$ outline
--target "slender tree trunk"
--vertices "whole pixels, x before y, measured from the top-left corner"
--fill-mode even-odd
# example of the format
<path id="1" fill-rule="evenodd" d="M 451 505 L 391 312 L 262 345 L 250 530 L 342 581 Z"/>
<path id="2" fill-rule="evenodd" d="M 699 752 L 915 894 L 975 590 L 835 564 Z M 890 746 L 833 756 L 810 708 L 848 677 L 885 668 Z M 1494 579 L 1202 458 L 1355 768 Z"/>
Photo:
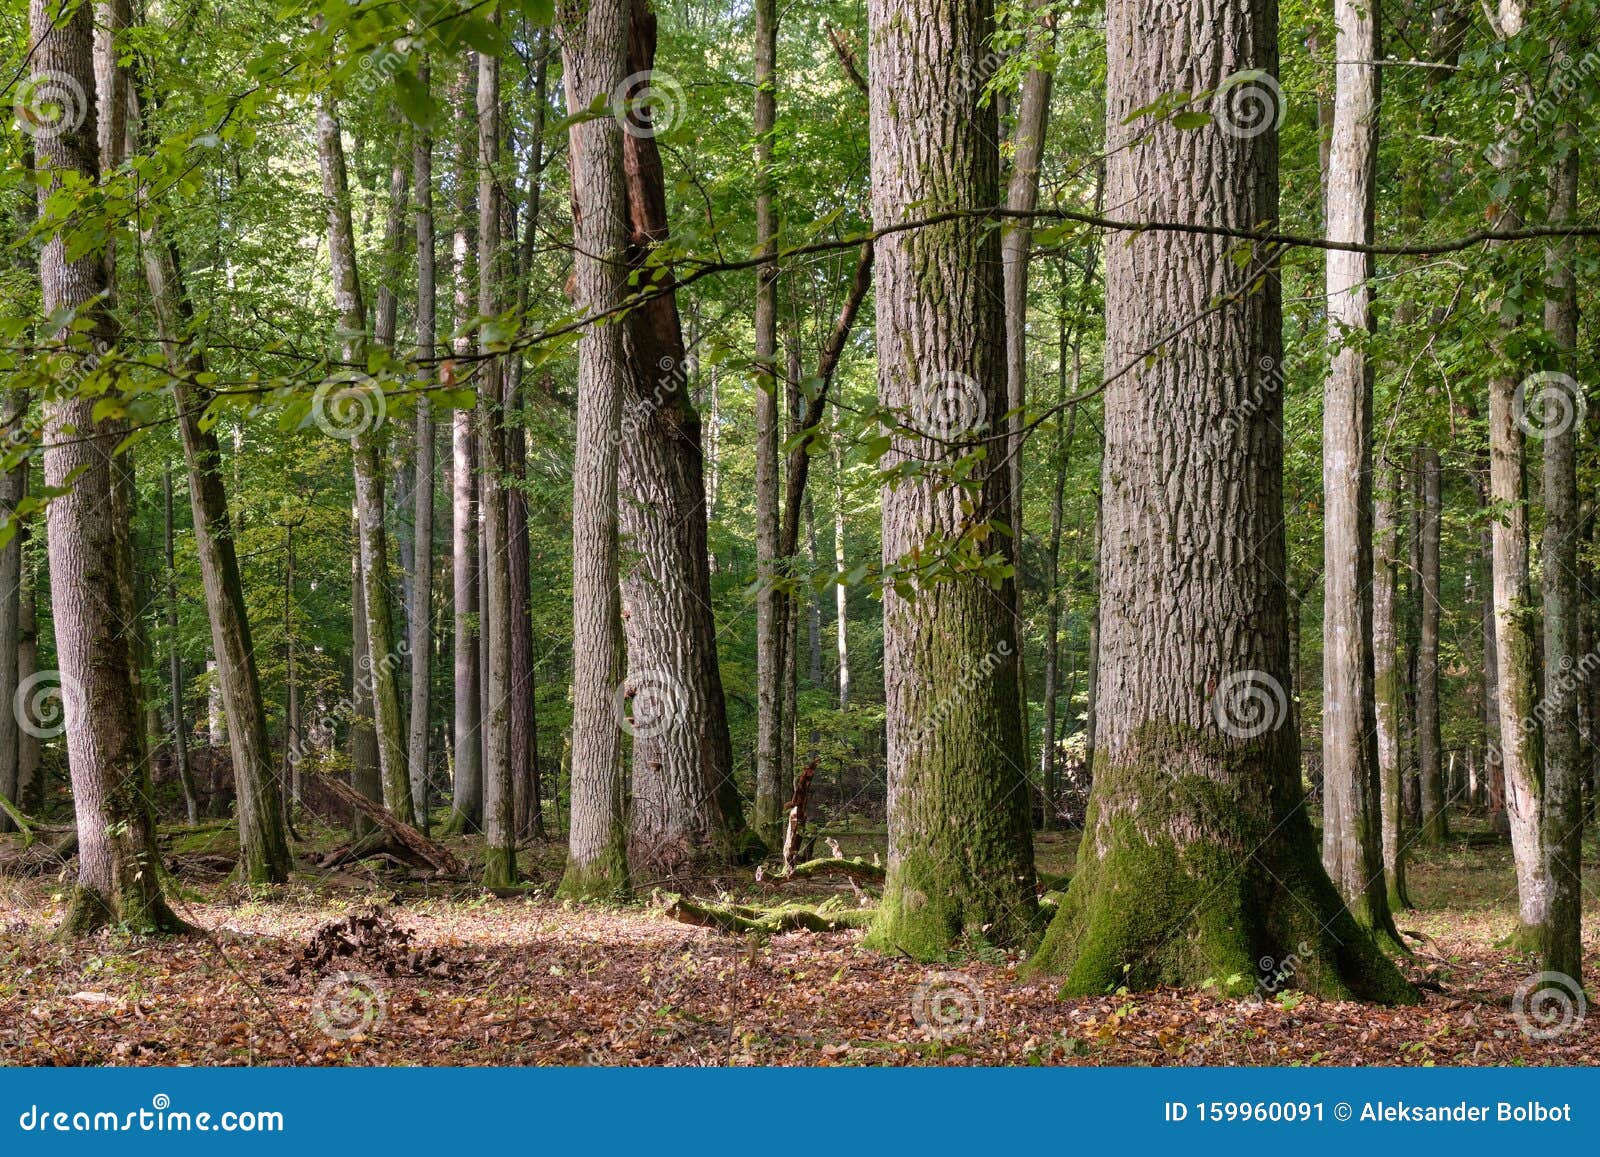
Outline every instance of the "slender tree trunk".
<path id="1" fill-rule="evenodd" d="M 46 400 L 44 420 L 44 485 L 61 490 L 48 506 L 51 597 L 79 842 L 78 875 L 62 928 L 70 936 L 113 923 L 149 933 L 185 930 L 165 901 L 142 741 L 138 682 L 130 643 L 134 621 L 128 497 L 119 491 L 113 452 L 127 432 L 123 419 L 94 417 L 95 399 L 68 389 Z M 65 228 L 46 237 L 38 253 L 44 315 L 74 317 L 89 328 L 79 335 L 62 329 L 49 336 L 64 348 L 56 357 L 64 380 L 74 381 L 109 349 L 117 335 L 100 302 L 108 287 L 102 253 L 69 253 Z M 92 8 L 83 3 L 62 14 L 49 0 L 30 0 L 30 62 L 36 70 L 64 75 L 84 94 L 95 91 Z M 92 186 L 100 179 L 95 109 L 90 105 L 78 125 L 34 137 L 35 167 L 52 175 L 37 190 L 41 212 L 59 192 L 65 172 Z"/>
<path id="2" fill-rule="evenodd" d="M 1439 666 L 1441 601 L 1440 588 L 1441 481 L 1438 451 L 1430 446 L 1418 446 L 1417 460 L 1421 471 L 1421 505 L 1419 557 L 1419 607 L 1420 625 L 1417 662 L 1417 715 L 1416 724 L 1417 770 L 1421 804 L 1421 837 L 1424 843 L 1441 843 L 1448 837 L 1447 803 L 1442 776 L 1442 751 Z"/>
<path id="3" fill-rule="evenodd" d="M 1400 734 L 1404 704 L 1398 634 L 1399 523 L 1396 503 L 1402 487 L 1399 469 L 1386 460 L 1377 467 L 1373 499 L 1374 554 L 1372 627 L 1377 760 L 1380 786 L 1381 842 L 1388 903 L 1391 913 L 1411 908 L 1406 885 L 1406 850 Z"/>
<path id="4" fill-rule="evenodd" d="M 887 720 L 889 853 L 886 889 L 868 943 L 920 959 L 940 958 L 964 932 L 980 933 L 994 944 L 1022 940 L 1035 915 L 1034 874 L 1015 643 L 1013 579 L 992 584 L 970 574 L 912 591 L 913 578 L 884 591 L 884 666 Z M 937 475 L 974 450 L 985 422 L 994 427 L 1005 403 L 1004 315 L 999 237 L 979 222 L 964 219 L 879 240 L 877 301 L 878 392 L 883 405 L 914 416 L 915 430 L 898 429 L 884 465 L 925 458 L 929 468 L 881 490 L 884 565 L 903 565 L 933 537 L 962 538 L 974 522 L 1008 517 L 1005 469 L 993 456 L 977 464 L 960 492 Z M 991 206 L 997 201 L 999 159 L 995 111 L 976 88 L 957 84 L 964 62 L 981 58 L 994 32 L 988 0 L 948 7 L 926 0 L 869 0 L 870 133 L 874 226 L 880 229 L 917 214 Z"/>
<path id="5" fill-rule="evenodd" d="M 435 634 L 432 609 L 434 552 L 433 542 L 436 469 L 435 426 L 432 402 L 425 393 L 418 395 L 415 420 L 415 471 L 413 487 L 413 575 L 410 592 L 410 707 L 408 757 L 414 805 L 420 829 L 427 834 L 430 821 L 429 795 L 430 741 L 432 721 L 431 665 Z M 433 137 L 426 127 L 414 126 L 412 172 L 417 260 L 416 352 L 420 378 L 426 380 L 432 372 L 427 368 L 437 353 L 437 283 L 433 195 Z M 430 85 L 427 63 L 419 68 L 419 82 L 425 90 Z"/>
<path id="6" fill-rule="evenodd" d="M 1231 261 L 1223 239 L 1163 231 L 1108 246 L 1106 256 L 1106 364 L 1100 713 L 1091 801 L 1079 864 L 1034 965 L 1066 974 L 1065 991 L 1078 994 L 1217 981 L 1227 990 L 1251 990 L 1263 965 L 1296 956 L 1296 984 L 1310 991 L 1382 1001 L 1415 1000 L 1414 992 L 1345 907 L 1317 855 L 1300 782 L 1299 745 L 1289 684 L 1281 390 L 1261 389 L 1259 375 L 1282 364 L 1281 291 L 1274 253 L 1259 248 L 1246 269 Z M 1278 20 L 1275 0 L 1202 0 L 1177 9 L 1165 0 L 1111 0 L 1107 10 L 1108 99 L 1107 202 L 1142 220 L 1244 223 L 1278 218 L 1277 136 L 1272 107 L 1245 133 L 1237 119 L 1253 100 L 1271 99 L 1264 86 L 1218 103 L 1216 122 L 1194 132 L 1131 115 L 1174 88 L 1201 91 L 1239 72 L 1277 73 Z M 1172 44 L 1204 44 L 1211 51 L 1178 65 L 1167 55 Z"/>
<path id="7" fill-rule="evenodd" d="M 1023 473 L 1025 409 L 1027 401 L 1027 305 L 1032 233 L 1028 217 L 1015 219 L 1001 237 L 1007 379 L 1006 409 L 1008 513 L 1004 516 L 1012 528 L 1017 559 L 1020 565 L 1024 528 L 1023 505 Z M 1006 208 L 1021 213 L 1031 213 L 1037 205 L 1041 162 L 1046 139 L 1054 74 L 1048 67 L 1031 67 L 1024 76 L 1013 139 L 1012 166 L 1006 194 Z M 1028 747 L 1031 724 L 1028 716 L 1022 569 L 1019 564 L 1013 588 L 1013 626 L 1024 761 L 1030 763 Z M 1055 25 L 1042 0 L 1030 0 L 1025 14 L 1029 54 L 1041 54 L 1053 50 Z"/>
<path id="8" fill-rule="evenodd" d="M 756 242 L 759 255 L 773 259 L 757 268 L 753 339 L 756 381 L 755 484 L 756 491 L 757 613 L 757 716 L 756 793 L 752 823 L 765 840 L 774 846 L 781 838 L 786 789 L 782 756 L 784 632 L 779 550 L 780 494 L 779 458 L 781 397 L 777 366 L 777 306 L 776 219 L 771 171 L 776 104 L 776 42 L 778 21 L 776 0 L 755 0 L 755 100 L 753 130 L 755 134 Z"/>
<path id="9" fill-rule="evenodd" d="M 1402 947 L 1388 907 L 1382 844 L 1381 805 L 1374 701 L 1372 495 L 1373 368 L 1363 344 L 1373 331 L 1370 282 L 1374 266 L 1370 254 L 1331 250 L 1325 255 L 1331 354 L 1323 411 L 1324 560 L 1323 683 L 1324 864 L 1352 915 L 1387 943 Z M 1368 244 L 1373 240 L 1379 94 L 1377 13 L 1365 0 L 1335 0 L 1337 73 L 1331 149 L 1326 185 L 1325 214 L 1329 238 Z"/>
<path id="10" fill-rule="evenodd" d="M 450 831 L 461 832 L 480 830 L 483 820 L 483 775 L 481 645 L 479 578 L 476 439 L 472 411 L 458 408 L 452 420 L 452 557 L 454 633 L 454 710 L 453 733 L 454 777 Z M 453 241 L 455 289 L 454 304 L 457 356 L 470 354 L 474 343 L 465 328 L 475 309 L 476 182 L 473 178 L 473 137 L 465 126 L 459 136 L 456 163 L 456 223 Z M 476 109 L 477 72 L 473 58 L 468 56 L 455 101 L 469 127 L 466 109 Z"/>
<path id="11" fill-rule="evenodd" d="M 183 792 L 188 825 L 193 826 L 198 822 L 198 800 L 189 763 L 184 723 L 182 665 L 179 647 L 179 619 L 175 561 L 172 476 L 170 468 L 164 472 L 163 479 L 166 581 L 169 666 L 169 683 L 173 763 Z"/>
<path id="12" fill-rule="evenodd" d="M 486 578 L 485 618 L 488 665 L 483 722 L 486 737 L 484 775 L 485 887 L 509 887 L 518 879 L 511 747 L 511 587 L 508 567 L 506 481 L 509 475 L 504 414 L 504 360 L 490 356 L 479 364 L 478 413 L 484 465 L 482 476 L 483 567 Z M 500 82 L 498 57 L 480 52 L 477 97 L 479 148 L 479 288 L 478 313 L 485 318 L 499 314 L 502 277 L 500 178 Z M 496 352 L 487 323 L 480 333 L 479 355 Z"/>
<path id="13" fill-rule="evenodd" d="M 622 695 L 633 740 L 633 792 L 629 858 L 632 869 L 662 876 L 677 873 L 694 860 L 748 857 L 761 842 L 745 829 L 741 803 L 733 779 L 732 756 L 718 657 L 707 554 L 703 460 L 699 417 L 689 396 L 684 343 L 675 296 L 665 292 L 629 313 L 623 328 L 628 373 L 619 451 L 619 522 L 629 550 L 622 591 L 629 674 Z M 627 255 L 630 269 L 645 269 L 655 247 L 668 241 L 664 171 L 651 122 L 631 113 L 622 147 L 630 226 Z M 632 4 L 628 69 L 636 84 L 648 82 L 655 54 L 656 19 L 644 0 Z"/>
<path id="14" fill-rule="evenodd" d="M 20 643 L 22 536 L 14 531 L 11 537 L 0 549 L 0 795 L 20 805 L 20 747 L 22 732 L 15 711 L 11 709 L 19 684 L 17 656 Z M 10 518 L 20 502 L 25 488 L 27 465 L 26 461 L 0 474 L 0 518 Z M 26 391 L 14 391 L 6 398 L 4 416 L 0 420 L 0 438 L 6 446 L 23 425 L 28 403 Z M 0 832 L 14 830 L 15 825 L 9 815 L 0 815 Z"/>
<path id="15" fill-rule="evenodd" d="M 34 571 L 34 559 L 43 553 L 30 534 L 18 533 L 24 544 L 20 598 L 17 661 L 18 687 L 27 684 L 37 671 L 37 626 L 36 605 L 37 577 Z M 42 808 L 46 795 L 41 755 L 40 737 L 31 728 L 20 728 L 16 802 L 25 811 L 37 811 Z"/>
<path id="16" fill-rule="evenodd" d="M 351 701 L 353 716 L 350 728 L 351 760 L 351 785 L 365 798 L 382 803 L 382 784 L 373 715 L 372 684 L 363 661 L 369 654 L 368 621 L 359 547 L 359 527 L 352 511 L 352 559 L 351 598 L 352 610 Z M 355 816 L 356 835 L 364 835 L 372 826 L 363 816 Z"/>
<path id="17" fill-rule="evenodd" d="M 850 701 L 851 685 L 848 639 L 848 587 L 844 580 L 846 568 L 846 528 L 843 456 L 843 441 L 845 434 L 842 412 L 836 409 L 831 440 L 833 476 L 834 522 L 834 558 L 836 571 L 835 594 L 835 621 L 838 705 L 841 711 L 847 709 Z"/>
<path id="18" fill-rule="evenodd" d="M 559 894 L 576 899 L 615 897 L 629 892 L 620 717 L 614 694 L 622 681 L 620 608 L 618 598 L 618 451 L 624 370 L 621 326 L 595 323 L 584 330 L 579 345 L 577 436 L 573 464 L 573 714 L 571 747 L 569 855 Z M 618 117 L 579 118 L 599 98 L 609 99 L 626 77 L 629 22 L 628 0 L 562 0 L 558 7 L 568 111 L 576 119 L 569 129 L 574 249 L 574 306 L 590 316 L 614 309 L 627 295 L 622 263 L 626 241 L 627 203 L 623 185 L 622 126 Z"/>
<path id="19" fill-rule="evenodd" d="M 1545 870 L 1551 895 L 1539 947 L 1543 969 L 1581 982 L 1583 962 L 1581 936 L 1582 885 L 1583 777 L 1578 722 L 1578 700 L 1581 693 L 1579 638 L 1578 547 L 1580 528 L 1576 458 L 1577 428 L 1583 412 L 1582 389 L 1574 378 L 1579 323 L 1573 241 L 1562 237 L 1547 250 L 1544 322 L 1556 351 L 1556 368 L 1544 379 L 1540 428 L 1544 433 L 1543 464 L 1544 534 L 1541 558 L 1544 620 L 1544 768 Z M 1564 122 L 1557 135 L 1565 150 L 1553 164 L 1550 176 L 1549 221 L 1556 226 L 1576 220 L 1580 155 L 1574 126 Z"/>

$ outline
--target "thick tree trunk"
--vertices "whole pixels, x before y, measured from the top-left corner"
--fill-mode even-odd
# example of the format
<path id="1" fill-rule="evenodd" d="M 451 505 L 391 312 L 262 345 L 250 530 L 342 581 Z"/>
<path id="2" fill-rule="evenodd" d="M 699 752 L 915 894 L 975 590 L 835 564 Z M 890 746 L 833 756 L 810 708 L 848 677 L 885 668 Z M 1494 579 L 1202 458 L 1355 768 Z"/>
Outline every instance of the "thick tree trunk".
<path id="1" fill-rule="evenodd" d="M 1396 506 L 1402 483 L 1399 470 L 1386 460 L 1376 468 L 1373 501 L 1374 570 L 1372 588 L 1372 633 L 1377 761 L 1380 788 L 1381 842 L 1388 903 L 1391 912 L 1412 908 L 1408 895 L 1405 870 L 1407 845 L 1404 818 L 1400 732 L 1404 707 L 1398 633 L 1399 525 Z"/>
<path id="2" fill-rule="evenodd" d="M 511 589 L 508 571 L 506 481 L 509 474 L 504 417 L 503 359 L 491 357 L 480 362 L 477 409 L 483 454 L 482 491 L 483 558 L 486 597 L 483 607 L 488 660 L 483 721 L 485 740 L 484 793 L 485 887 L 509 887 L 518 879 L 510 735 L 511 693 Z M 480 52 L 477 95 L 479 203 L 479 316 L 492 318 L 499 313 L 502 275 L 499 118 L 500 86 L 498 57 Z M 486 324 L 479 337 L 479 355 L 494 353 L 490 330 Z"/>
<path id="3" fill-rule="evenodd" d="M 569 855 L 559 894 L 576 899 L 615 897 L 629 892 L 620 714 L 614 695 L 622 681 L 620 609 L 618 599 L 618 449 L 624 373 L 621 326 L 595 323 L 584 330 L 579 346 L 577 435 L 573 463 L 573 714 L 571 747 Z M 622 263 L 626 240 L 627 205 L 623 182 L 622 125 L 616 117 L 579 118 L 599 98 L 609 99 L 627 75 L 629 0 L 562 0 L 558 7 L 568 111 L 576 119 L 569 129 L 574 249 L 574 304 L 588 316 L 616 309 L 627 293 Z"/>
<path id="4" fill-rule="evenodd" d="M 1295 982 L 1306 990 L 1387 1002 L 1416 996 L 1344 905 L 1317 856 L 1300 781 L 1298 737 L 1290 699 L 1280 391 L 1260 384 L 1282 361 L 1280 286 L 1273 253 L 1260 250 L 1240 269 L 1221 238 L 1147 232 L 1106 249 L 1106 317 L 1106 389 L 1099 711 L 1092 798 L 1079 863 L 1035 964 L 1066 975 L 1065 991 L 1081 994 L 1218 980 L 1225 990 L 1250 991 L 1263 964 L 1297 957 Z M 1278 72 L 1276 0 L 1205 0 L 1180 6 L 1165 0 L 1111 0 L 1107 11 L 1108 101 L 1107 201 L 1135 219 L 1224 223 L 1239 227 L 1278 217 L 1277 139 L 1270 91 L 1239 81 L 1216 103 L 1216 122 L 1194 132 L 1129 116 L 1172 89 L 1204 90 L 1241 71 Z M 1203 45 L 1202 54 L 1168 56 L 1175 45 Z"/>
<path id="5" fill-rule="evenodd" d="M 668 876 L 701 859 L 744 858 L 758 842 L 747 832 L 736 786 L 717 651 L 707 552 L 701 422 L 687 391 L 686 356 L 675 295 L 654 296 L 629 314 L 623 327 L 627 375 L 619 451 L 619 522 L 629 550 L 622 591 L 629 672 L 622 696 L 633 741 L 633 791 L 629 859 L 633 871 Z M 633 269 L 645 268 L 652 249 L 668 240 L 664 172 L 651 124 L 631 112 L 622 146 L 630 227 L 628 262 Z M 655 53 L 655 18 L 644 0 L 633 0 L 627 68 L 637 83 L 647 83 Z"/>
<path id="6" fill-rule="evenodd" d="M 1547 859 L 1542 736 L 1537 705 L 1537 655 L 1529 572 L 1529 534 L 1525 487 L 1525 436 L 1518 404 L 1518 381 L 1508 349 L 1502 351 L 1505 366 L 1491 378 L 1489 391 L 1490 503 L 1495 513 L 1491 531 L 1501 753 L 1519 898 L 1520 937 L 1530 949 L 1540 945 L 1551 914 L 1552 891 Z M 1522 5 L 1515 0 L 1501 0 L 1496 31 L 1503 40 L 1515 36 L 1522 26 Z M 1492 226 L 1497 229 L 1514 229 L 1523 224 L 1519 207 L 1508 197 Z M 1499 168 L 1515 171 L 1515 151 L 1495 154 Z M 1509 338 L 1516 321 L 1502 318 L 1503 336 Z"/>
<path id="7" fill-rule="evenodd" d="M 416 405 L 413 498 L 413 575 L 409 594 L 410 696 L 408 759 L 417 826 L 425 835 L 429 833 L 430 813 L 428 792 L 432 714 L 431 669 L 434 636 L 433 603 L 433 542 L 436 471 L 435 424 L 432 404 L 427 394 L 419 394 Z M 437 286 L 433 194 L 433 136 L 424 126 L 414 127 L 412 172 L 417 258 L 416 355 L 420 366 L 419 377 L 428 378 L 431 361 L 437 354 Z M 419 69 L 419 82 L 426 90 L 430 81 L 426 63 Z"/>
<path id="8" fill-rule="evenodd" d="M 131 645 L 134 621 L 128 495 L 119 492 L 114 451 L 127 431 L 124 420 L 94 418 L 95 399 L 68 387 L 46 401 L 43 433 L 45 485 L 62 491 L 48 506 L 51 593 L 68 755 L 79 839 L 78 877 L 62 926 L 66 934 L 80 934 L 110 923 L 149 933 L 184 930 L 165 902 L 141 731 L 141 707 Z M 93 370 L 116 336 L 100 302 L 108 287 L 103 254 L 91 251 L 70 256 L 65 229 L 46 237 L 38 255 L 44 315 L 71 315 L 90 326 L 82 335 L 62 329 L 50 336 L 64 348 L 57 356 L 64 381 L 76 382 L 83 372 Z M 62 15 L 48 0 L 30 0 L 31 62 L 36 70 L 65 76 L 84 94 L 95 90 L 92 8 L 85 3 Z M 90 104 L 79 124 L 34 137 L 36 167 L 53 175 L 37 190 L 41 211 L 55 197 L 67 172 L 94 186 L 100 177 L 95 109 Z"/>
<path id="9" fill-rule="evenodd" d="M 884 668 L 887 718 L 889 855 L 886 886 L 868 943 L 922 960 L 940 958 L 969 931 L 1001 944 L 1024 940 L 1035 914 L 1034 874 L 1015 644 L 1013 579 L 992 583 L 968 574 L 925 585 L 910 577 L 884 591 Z M 974 533 L 976 524 L 1007 517 L 1007 479 L 999 455 L 976 462 L 962 489 L 940 476 L 976 450 L 985 429 L 1000 429 L 1006 388 L 1000 238 L 980 220 L 962 220 L 890 236 L 878 241 L 877 330 L 879 400 L 884 406 L 913 416 L 914 427 L 898 429 L 883 466 L 925 459 L 925 469 L 881 490 L 884 566 L 903 566 L 933 538 L 956 542 Z M 963 62 L 981 59 L 994 31 L 988 0 L 945 6 L 926 0 L 869 0 L 870 131 L 874 227 L 881 229 L 917 215 L 990 206 L 997 202 L 999 157 L 995 111 L 963 72 Z"/>
<path id="10" fill-rule="evenodd" d="M 782 759 L 784 638 L 783 625 L 784 593 L 779 589 L 780 457 L 782 396 L 777 368 L 776 220 L 771 173 L 776 102 L 776 41 L 778 20 L 776 0 L 755 0 L 755 88 L 753 130 L 755 134 L 756 242 L 759 255 L 773 260 L 757 268 L 754 320 L 756 549 L 758 577 L 756 616 L 757 716 L 756 779 L 752 825 L 774 847 L 782 836 L 784 805 L 789 796 Z"/>
<path id="11" fill-rule="evenodd" d="M 1352 915 L 1386 942 L 1401 946 L 1388 906 L 1382 846 L 1381 804 L 1374 704 L 1372 498 L 1373 367 L 1364 349 L 1373 328 L 1370 282 L 1374 266 L 1371 255 L 1330 249 L 1325 262 L 1331 354 L 1323 408 L 1324 559 L 1323 684 L 1324 865 Z M 1363 0 L 1335 0 L 1337 72 L 1325 205 L 1327 232 L 1330 239 L 1370 244 L 1373 238 L 1379 90 L 1377 12 Z"/>

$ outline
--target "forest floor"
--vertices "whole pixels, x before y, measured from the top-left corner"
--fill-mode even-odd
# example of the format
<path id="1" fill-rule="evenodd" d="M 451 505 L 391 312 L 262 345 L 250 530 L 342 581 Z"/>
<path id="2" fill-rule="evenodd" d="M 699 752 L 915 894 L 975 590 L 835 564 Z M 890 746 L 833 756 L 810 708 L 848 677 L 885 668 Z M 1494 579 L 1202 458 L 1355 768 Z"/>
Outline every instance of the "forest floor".
<path id="1" fill-rule="evenodd" d="M 1503 945 L 1516 920 L 1509 843 L 1464 817 L 1449 844 L 1416 852 L 1410 874 L 1415 910 L 1398 921 L 1417 940 L 1407 971 L 1425 987 L 1418 1007 L 1388 1009 L 1285 992 L 1261 1001 L 1218 998 L 1211 990 L 1175 990 L 1062 1000 L 1049 979 L 1019 980 L 1019 955 L 981 946 L 933 967 L 863 951 L 859 932 L 793 933 L 758 939 L 687 927 L 649 906 L 571 909 L 548 897 L 561 868 L 559 847 L 530 852 L 524 866 L 544 886 L 511 900 L 355 870 L 298 874 L 292 884 L 252 893 L 223 877 L 185 872 L 177 907 L 204 935 L 157 942 L 108 933 L 70 947 L 51 936 L 66 894 L 60 881 L 0 879 L 0 1064 L 497 1064 L 1119 1065 L 1600 1064 L 1600 1014 L 1541 1041 L 1521 1030 L 1511 997 L 1535 966 Z M 772 904 L 800 890 L 734 872 L 697 888 Z M 1070 870 L 1075 836 L 1038 836 L 1041 872 Z M 1600 878 L 1595 878 L 1585 918 L 1589 975 L 1600 967 Z M 173 835 L 173 850 L 217 845 L 232 833 L 215 831 Z M 840 837 L 847 854 L 881 852 L 882 833 Z M 812 900 L 837 891 L 854 904 L 848 885 L 807 885 Z M 317 929 L 355 914 L 335 935 Z M 382 917 L 364 917 L 376 898 L 384 903 Z"/>

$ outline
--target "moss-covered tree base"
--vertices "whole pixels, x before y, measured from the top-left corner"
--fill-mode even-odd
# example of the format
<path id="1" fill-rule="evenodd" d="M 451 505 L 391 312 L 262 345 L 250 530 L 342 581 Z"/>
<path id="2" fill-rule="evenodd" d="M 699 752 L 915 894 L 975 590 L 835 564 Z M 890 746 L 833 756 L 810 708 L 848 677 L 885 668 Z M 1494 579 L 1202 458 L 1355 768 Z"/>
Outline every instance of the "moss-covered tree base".
<path id="1" fill-rule="evenodd" d="M 972 848 L 964 848 L 945 855 L 928 852 L 904 854 L 888 869 L 882 898 L 864 946 L 885 953 L 906 955 L 923 962 L 944 959 L 953 945 L 964 940 L 977 940 L 996 946 L 1027 946 L 1039 935 L 1040 923 L 1032 872 L 1010 872 L 1015 878 L 979 875 L 971 870 Z"/>
<path id="2" fill-rule="evenodd" d="M 558 899 L 576 902 L 620 903 L 630 899 L 632 893 L 626 852 L 619 846 L 588 862 L 579 863 L 569 859 L 556 895 Z"/>
<path id="3" fill-rule="evenodd" d="M 64 918 L 57 932 L 59 939 L 70 940 L 89 935 L 103 928 L 114 927 L 136 935 L 159 936 L 192 934 L 198 930 L 174 914 L 160 894 L 151 896 L 136 888 L 120 896 L 110 896 L 78 884 L 72 891 Z"/>
<path id="4" fill-rule="evenodd" d="M 519 876 L 515 850 L 501 847 L 490 847 L 486 851 L 483 885 L 487 888 L 511 888 L 517 883 Z"/>
<path id="5" fill-rule="evenodd" d="M 1372 936 L 1344 906 L 1320 862 L 1303 808 L 1295 800 L 1237 796 L 1262 781 L 1235 777 L 1241 770 L 1220 745 L 1200 756 L 1201 763 L 1221 758 L 1220 776 L 1170 776 L 1159 759 L 1145 769 L 1097 768 L 1096 793 L 1072 882 L 1028 971 L 1062 976 L 1064 995 L 1098 995 L 1122 986 L 1134 989 L 1213 986 L 1236 996 L 1291 987 L 1330 997 L 1394 1004 L 1415 1002 L 1418 996 Z"/>

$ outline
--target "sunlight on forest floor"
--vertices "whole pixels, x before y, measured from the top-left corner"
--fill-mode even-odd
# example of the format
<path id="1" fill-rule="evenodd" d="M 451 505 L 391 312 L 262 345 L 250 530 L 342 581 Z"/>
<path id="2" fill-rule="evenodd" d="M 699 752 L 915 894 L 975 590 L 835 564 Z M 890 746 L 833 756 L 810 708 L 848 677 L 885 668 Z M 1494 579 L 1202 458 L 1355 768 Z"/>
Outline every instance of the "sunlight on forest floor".
<path id="1" fill-rule="evenodd" d="M 983 946 L 928 967 L 859 950 L 860 932 L 794 933 L 753 941 L 673 924 L 646 905 L 623 909 L 571 909 L 547 898 L 560 866 L 560 848 L 539 851 L 523 864 L 546 888 L 523 899 L 496 899 L 460 885 L 450 890 L 348 870 L 255 895 L 216 877 L 185 876 L 180 912 L 210 936 L 163 942 L 108 936 L 70 948 L 50 937 L 65 892 L 56 881 L 0 881 L 0 1063 L 45 1064 L 1209 1064 L 1591 1064 L 1600 1059 L 1600 1015 L 1543 1042 L 1522 1033 L 1511 1011 L 1511 994 L 1535 966 L 1499 945 L 1515 922 L 1515 891 L 1508 845 L 1476 818 L 1460 817 L 1450 844 L 1417 852 L 1411 867 L 1411 896 L 1421 907 L 1397 922 L 1424 937 L 1406 969 L 1425 989 L 1420 1007 L 1392 1010 L 1284 993 L 1257 1003 L 1188 990 L 1058 1001 L 1049 980 L 1018 981 L 1019 956 Z M 320 925 L 369 907 L 377 897 L 401 930 L 363 957 L 309 960 L 307 944 Z M 773 902 L 803 890 L 730 872 L 695 889 Z M 1069 871 L 1075 836 L 1036 836 L 1041 873 Z M 846 854 L 881 852 L 881 834 L 841 838 Z M 849 888 L 804 887 L 812 900 Z M 1600 964 L 1591 934 L 1589 969 Z"/>

